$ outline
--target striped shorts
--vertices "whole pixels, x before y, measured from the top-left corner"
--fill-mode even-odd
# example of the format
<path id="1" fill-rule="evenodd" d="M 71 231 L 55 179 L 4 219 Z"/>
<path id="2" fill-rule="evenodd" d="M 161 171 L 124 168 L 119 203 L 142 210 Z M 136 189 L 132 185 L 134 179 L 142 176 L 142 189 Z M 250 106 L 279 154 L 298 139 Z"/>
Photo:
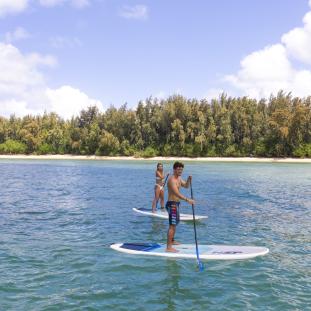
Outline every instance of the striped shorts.
<path id="1" fill-rule="evenodd" d="M 167 201 L 166 205 L 166 209 L 169 215 L 169 224 L 177 226 L 180 220 L 179 208 L 180 202 L 172 201 Z"/>

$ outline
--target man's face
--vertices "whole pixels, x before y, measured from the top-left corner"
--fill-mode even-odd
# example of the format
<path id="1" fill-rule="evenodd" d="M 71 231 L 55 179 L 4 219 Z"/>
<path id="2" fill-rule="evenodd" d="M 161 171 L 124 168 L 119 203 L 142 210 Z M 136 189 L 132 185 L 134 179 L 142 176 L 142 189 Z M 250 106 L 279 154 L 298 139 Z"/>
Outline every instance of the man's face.
<path id="1" fill-rule="evenodd" d="M 181 176 L 183 171 L 183 167 L 179 167 L 175 169 L 176 174 L 179 176 Z"/>

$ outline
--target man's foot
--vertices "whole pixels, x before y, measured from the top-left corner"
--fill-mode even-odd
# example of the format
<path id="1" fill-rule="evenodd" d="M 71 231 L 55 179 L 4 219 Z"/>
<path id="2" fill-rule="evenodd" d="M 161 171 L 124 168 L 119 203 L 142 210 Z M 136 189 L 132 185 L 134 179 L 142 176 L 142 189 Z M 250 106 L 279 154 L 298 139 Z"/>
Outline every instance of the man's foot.
<path id="1" fill-rule="evenodd" d="M 156 213 L 157 210 L 156 209 L 152 209 L 152 213 Z"/>
<path id="2" fill-rule="evenodd" d="M 170 252 L 175 253 L 180 252 L 178 250 L 172 247 L 169 248 L 168 249 L 167 247 L 166 252 Z"/>
<path id="3" fill-rule="evenodd" d="M 174 240 L 172 244 L 175 245 L 179 245 L 182 244 Z"/>

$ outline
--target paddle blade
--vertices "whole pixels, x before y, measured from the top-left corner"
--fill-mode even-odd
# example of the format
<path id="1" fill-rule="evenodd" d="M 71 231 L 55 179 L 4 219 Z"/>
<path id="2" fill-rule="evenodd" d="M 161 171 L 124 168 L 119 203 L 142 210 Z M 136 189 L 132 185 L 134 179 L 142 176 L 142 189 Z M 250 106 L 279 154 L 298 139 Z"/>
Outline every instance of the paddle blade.
<path id="1" fill-rule="evenodd" d="M 199 260 L 198 265 L 199 270 L 201 273 L 204 269 L 204 266 L 202 262 L 200 261 Z"/>

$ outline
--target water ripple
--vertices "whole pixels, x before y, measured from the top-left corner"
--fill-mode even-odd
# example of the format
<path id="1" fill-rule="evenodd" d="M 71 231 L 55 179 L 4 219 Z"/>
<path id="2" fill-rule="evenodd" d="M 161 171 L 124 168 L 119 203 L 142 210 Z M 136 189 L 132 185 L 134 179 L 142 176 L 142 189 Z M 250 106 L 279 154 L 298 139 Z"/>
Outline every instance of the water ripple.
<path id="1" fill-rule="evenodd" d="M 310 231 L 311 215 L 311 165 L 215 163 L 186 163 L 185 174 L 192 173 L 197 213 L 209 215 L 209 219 L 197 225 L 199 244 L 222 244 L 261 245 L 270 247 L 270 253 L 265 257 L 246 261 L 230 262 L 206 262 L 203 274 L 197 271 L 195 261 L 144 257 L 139 257 L 118 253 L 109 248 L 110 243 L 125 241 L 147 241 L 166 242 L 167 223 L 160 220 L 140 216 L 132 212 L 132 206 L 145 207 L 151 206 L 155 163 L 140 161 L 135 162 L 83 161 L 41 161 L 1 160 L 0 165 L 0 298 L 1 310 L 231 310 L 306 310 L 310 304 L 311 280 L 311 236 Z M 186 243 L 193 243 L 193 224 L 179 224 L 177 238 Z M 182 212 L 192 211 L 183 204 Z"/>

